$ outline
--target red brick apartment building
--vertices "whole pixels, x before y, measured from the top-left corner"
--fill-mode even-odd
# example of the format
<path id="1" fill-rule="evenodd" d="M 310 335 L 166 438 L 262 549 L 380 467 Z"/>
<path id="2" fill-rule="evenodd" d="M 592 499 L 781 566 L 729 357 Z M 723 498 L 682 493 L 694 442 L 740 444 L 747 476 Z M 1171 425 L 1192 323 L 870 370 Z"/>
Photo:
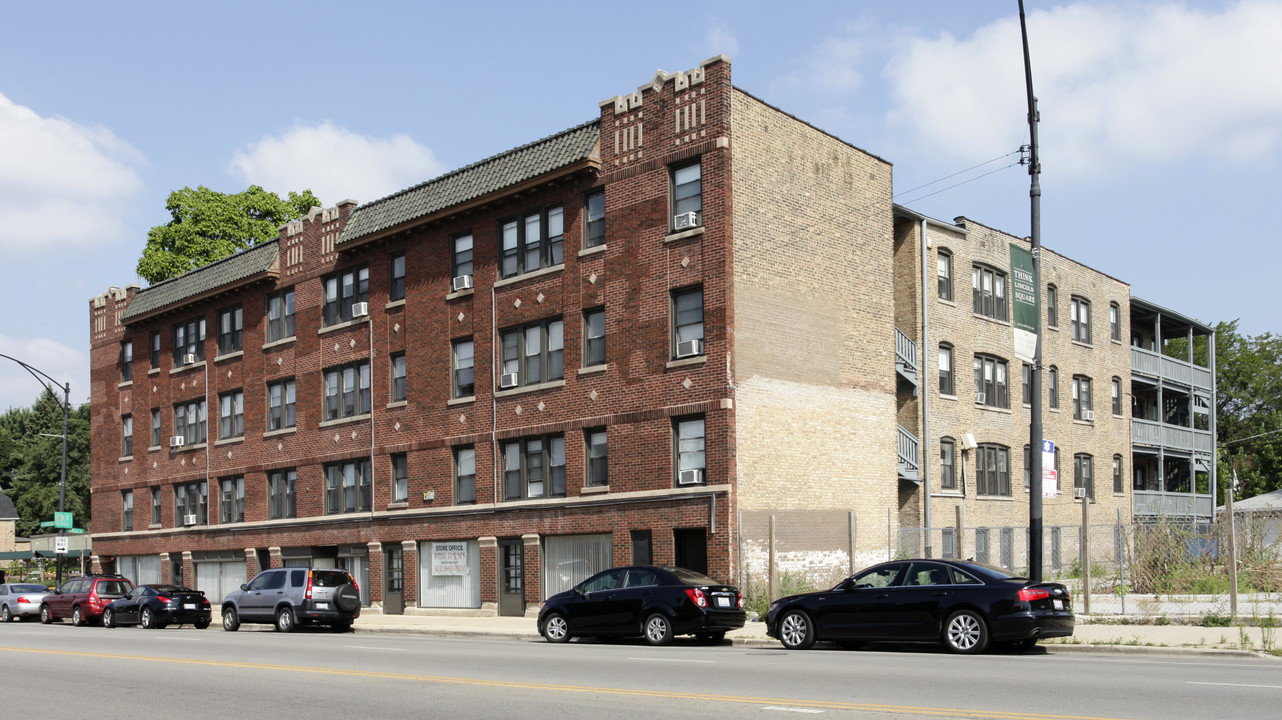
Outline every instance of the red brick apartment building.
<path id="1" fill-rule="evenodd" d="M 761 529 L 767 515 L 840 529 L 838 566 L 884 558 L 902 482 L 897 476 L 892 166 L 733 87 L 730 60 L 718 55 L 685 72 L 659 73 L 635 91 L 603 101 L 592 120 L 364 205 L 348 200 L 283 227 L 278 239 L 152 287 L 116 289 L 91 300 L 94 564 L 148 581 L 185 582 L 218 599 L 264 567 L 307 563 L 353 569 L 368 607 L 377 612 L 533 613 L 542 599 L 603 568 L 635 562 L 676 563 L 736 581 L 762 552 Z"/>

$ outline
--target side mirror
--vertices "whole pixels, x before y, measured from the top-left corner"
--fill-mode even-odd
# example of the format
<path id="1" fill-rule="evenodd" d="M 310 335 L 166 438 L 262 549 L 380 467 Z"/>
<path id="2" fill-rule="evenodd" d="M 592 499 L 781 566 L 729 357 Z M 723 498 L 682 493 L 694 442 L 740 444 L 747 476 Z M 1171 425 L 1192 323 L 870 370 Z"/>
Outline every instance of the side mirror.
<path id="1" fill-rule="evenodd" d="M 245 584 L 241 584 L 240 587 L 241 590 L 246 590 L 248 589 L 248 585 L 246 582 Z"/>

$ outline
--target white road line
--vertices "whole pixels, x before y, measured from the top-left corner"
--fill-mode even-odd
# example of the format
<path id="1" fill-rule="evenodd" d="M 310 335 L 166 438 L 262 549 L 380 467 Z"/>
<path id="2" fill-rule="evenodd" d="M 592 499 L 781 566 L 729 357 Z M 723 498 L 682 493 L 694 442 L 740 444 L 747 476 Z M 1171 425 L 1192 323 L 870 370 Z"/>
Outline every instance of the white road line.
<path id="1" fill-rule="evenodd" d="M 1254 688 L 1277 689 L 1282 689 L 1282 685 L 1240 684 L 1242 683 L 1227 683 L 1205 682 L 1190 681 L 1185 684 L 1198 685 L 1221 686 L 1231 687 Z"/>
<path id="2" fill-rule="evenodd" d="M 343 646 L 344 648 L 355 649 L 381 650 L 394 651 L 407 651 L 407 648 L 384 647 L 370 646 Z"/>
<path id="3" fill-rule="evenodd" d="M 818 714 L 824 712 L 823 710 L 804 708 L 800 708 L 780 706 L 763 706 L 761 710 L 770 710 L 801 713 Z"/>
<path id="4" fill-rule="evenodd" d="M 703 660 L 677 659 L 669 658 L 652 658 L 630 657 L 626 659 L 642 661 L 663 662 L 688 663 L 714 663 L 717 661 Z"/>

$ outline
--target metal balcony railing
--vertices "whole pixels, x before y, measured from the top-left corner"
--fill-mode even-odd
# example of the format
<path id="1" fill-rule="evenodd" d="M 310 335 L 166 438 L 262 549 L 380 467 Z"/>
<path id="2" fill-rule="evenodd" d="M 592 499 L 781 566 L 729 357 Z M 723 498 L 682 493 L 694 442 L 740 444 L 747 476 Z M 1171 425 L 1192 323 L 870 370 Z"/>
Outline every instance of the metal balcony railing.
<path id="1" fill-rule="evenodd" d="M 920 440 L 902 426 L 897 426 L 897 439 L 898 473 L 900 478 L 917 482 L 921 481 L 920 454 Z"/>

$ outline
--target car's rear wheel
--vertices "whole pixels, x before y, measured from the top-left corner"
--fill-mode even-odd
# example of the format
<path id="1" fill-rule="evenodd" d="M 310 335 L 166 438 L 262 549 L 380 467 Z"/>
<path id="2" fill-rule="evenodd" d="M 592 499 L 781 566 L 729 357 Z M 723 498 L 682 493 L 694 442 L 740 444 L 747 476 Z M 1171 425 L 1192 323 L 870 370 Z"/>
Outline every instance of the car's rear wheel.
<path id="1" fill-rule="evenodd" d="M 143 629 L 158 629 L 158 625 L 156 621 L 152 609 L 147 607 L 144 607 L 141 612 L 140 619 L 140 624 Z"/>
<path id="2" fill-rule="evenodd" d="M 72 620 L 72 625 L 79 627 L 86 625 L 80 606 L 73 607 Z"/>
<path id="3" fill-rule="evenodd" d="M 837 641 L 837 645 L 843 649 L 848 650 L 857 650 L 862 648 L 867 644 L 866 641 L 852 640 L 843 640 Z"/>
<path id="4" fill-rule="evenodd" d="M 558 613 L 551 613 L 545 620 L 541 629 L 541 633 L 548 642 L 555 643 L 566 643 L 570 638 L 570 634 L 568 630 L 568 622 L 564 616 Z"/>
<path id="5" fill-rule="evenodd" d="M 203 620 L 200 620 L 193 623 L 194 627 L 201 630 L 206 629 L 211 623 L 211 621 L 207 619 Z"/>
<path id="6" fill-rule="evenodd" d="M 723 642 L 726 634 L 724 631 L 718 631 L 716 632 L 704 632 L 695 634 L 696 640 L 701 643 L 711 645 Z"/>
<path id="7" fill-rule="evenodd" d="M 240 626 L 240 622 L 237 611 L 234 607 L 225 607 L 222 612 L 222 625 L 224 630 L 231 632 L 237 631 Z"/>
<path id="8" fill-rule="evenodd" d="M 1018 652 L 1026 652 L 1036 647 L 1038 641 L 1037 638 L 1027 638 L 1022 640 L 1013 642 L 1010 644 L 1012 649 Z"/>
<path id="9" fill-rule="evenodd" d="M 277 631 L 284 633 L 292 632 L 296 626 L 296 618 L 292 609 L 288 607 L 282 607 L 277 612 L 275 622 L 275 627 Z"/>
<path id="10" fill-rule="evenodd" d="M 116 626 L 114 615 L 114 611 L 110 608 L 105 608 L 103 614 L 103 624 L 105 628 L 115 628 Z"/>
<path id="11" fill-rule="evenodd" d="M 351 632 L 353 621 L 338 621 L 331 625 L 332 632 L 341 633 Z"/>
<path id="12" fill-rule="evenodd" d="M 51 610 L 47 605 L 42 605 L 40 608 L 40 619 L 43 624 L 51 624 L 53 621 L 53 616 Z"/>
<path id="13" fill-rule="evenodd" d="M 804 650 L 812 646 L 815 639 L 813 626 L 807 614 L 800 610 L 791 610 L 784 614 L 779 623 L 778 638 L 785 648 L 792 650 Z"/>
<path id="14" fill-rule="evenodd" d="M 945 625 L 943 636 L 943 641 L 950 651 L 963 654 L 972 654 L 981 652 L 987 647 L 989 639 L 986 624 L 982 617 L 972 610 L 960 610 L 949 617 Z"/>
<path id="15" fill-rule="evenodd" d="M 3 607 L 0 607 L 0 618 L 3 622 L 8 623 L 13 622 L 13 616 L 8 606 L 4 605 Z"/>
<path id="16" fill-rule="evenodd" d="M 644 637 L 649 644 L 657 646 L 670 644 L 673 637 L 673 630 L 671 622 L 666 616 L 660 613 L 654 613 L 646 619 L 644 627 Z"/>

